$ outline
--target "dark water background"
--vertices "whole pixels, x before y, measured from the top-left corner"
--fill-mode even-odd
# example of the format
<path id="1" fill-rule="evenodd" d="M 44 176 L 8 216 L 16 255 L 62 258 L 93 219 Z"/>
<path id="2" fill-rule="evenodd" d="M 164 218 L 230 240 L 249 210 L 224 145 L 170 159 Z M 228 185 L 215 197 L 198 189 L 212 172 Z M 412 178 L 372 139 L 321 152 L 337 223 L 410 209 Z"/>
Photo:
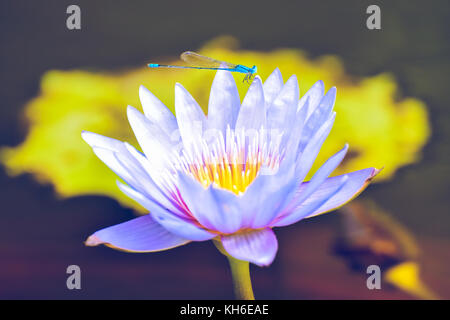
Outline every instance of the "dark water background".
<path id="1" fill-rule="evenodd" d="M 155 57 L 172 56 L 187 49 L 197 48 L 216 36 L 226 34 L 238 38 L 242 48 L 267 51 L 281 47 L 302 48 L 313 57 L 325 54 L 336 54 L 341 57 L 349 74 L 360 76 L 370 76 L 386 71 L 392 72 L 401 86 L 401 95 L 420 98 L 428 105 L 432 126 L 432 136 L 419 163 L 402 168 L 392 181 L 371 186 L 363 196 L 374 199 L 417 236 L 435 271 L 430 272 L 431 281 L 439 285 L 450 261 L 450 214 L 449 210 L 450 170 L 450 96 L 448 87 L 450 82 L 450 1 L 270 1 L 142 1 L 46 1 L 0 0 L 0 145 L 14 146 L 22 142 L 28 129 L 21 116 L 24 104 L 39 93 L 39 78 L 49 69 L 69 70 L 76 68 L 95 70 L 114 70 L 141 65 Z M 0 298 L 232 298 L 232 290 L 226 262 L 210 243 L 193 244 L 162 253 L 141 255 L 118 252 L 107 248 L 85 248 L 82 243 L 85 237 L 99 228 L 127 220 L 134 215 L 111 199 L 91 196 L 60 200 L 55 197 L 52 187 L 37 184 L 30 175 L 9 178 L 2 167 L 0 174 Z M 279 256 L 270 268 L 253 268 L 256 297 L 264 298 L 408 298 L 391 290 L 370 294 L 364 286 L 364 276 L 342 276 L 343 265 L 328 254 L 330 235 L 338 222 L 335 216 L 327 215 L 314 222 L 306 222 L 277 231 L 281 245 Z M 289 273 L 284 266 L 285 257 L 290 254 L 282 244 L 298 242 L 298 258 L 321 265 L 329 276 L 326 283 L 304 281 L 302 275 L 324 279 L 305 262 L 298 272 Z M 81 265 L 83 290 L 75 292 L 67 290 L 65 268 L 71 264 Z M 379 4 L 382 12 L 382 30 L 370 31 L 365 27 L 366 9 L 369 4 Z M 82 29 L 74 32 L 66 29 L 66 7 L 71 4 L 79 4 L 82 12 Z M 314 254 L 301 243 L 317 240 Z M 441 293 L 450 297 L 450 288 L 441 287 Z"/>

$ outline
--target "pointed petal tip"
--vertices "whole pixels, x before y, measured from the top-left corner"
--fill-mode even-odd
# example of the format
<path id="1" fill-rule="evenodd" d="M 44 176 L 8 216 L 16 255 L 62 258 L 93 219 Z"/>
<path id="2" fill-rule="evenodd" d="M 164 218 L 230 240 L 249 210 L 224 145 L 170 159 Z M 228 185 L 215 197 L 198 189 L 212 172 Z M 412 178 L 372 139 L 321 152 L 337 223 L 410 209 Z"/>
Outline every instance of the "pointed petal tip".
<path id="1" fill-rule="evenodd" d="M 298 96 L 299 92 L 299 83 L 296 75 L 294 74 L 292 75 L 291 75 L 284 85 L 280 92 L 280 96 L 283 92 L 285 94 L 288 92 L 292 94 L 294 91 Z M 298 100 L 299 97 L 297 96 L 296 100 Z"/>
<path id="2" fill-rule="evenodd" d="M 286 83 L 290 82 L 291 81 L 296 81 L 297 79 L 297 75 L 296 74 L 292 74 L 289 78 Z"/>
<path id="3" fill-rule="evenodd" d="M 90 140 L 91 134 L 92 134 L 94 133 L 84 130 L 82 130 L 81 135 L 82 139 L 88 144 L 91 145 Z"/>
<path id="4" fill-rule="evenodd" d="M 138 110 L 134 107 L 130 105 L 127 105 L 127 113 L 134 112 L 138 112 Z"/>
<path id="5" fill-rule="evenodd" d="M 105 159 L 109 156 L 114 155 L 114 152 L 110 150 L 106 149 L 96 146 L 92 146 L 92 149 L 94 153 L 99 159 L 103 161 Z"/>
<path id="6" fill-rule="evenodd" d="M 271 77 L 275 77 L 281 79 L 282 79 L 282 74 L 279 68 L 280 67 L 276 67 L 273 71 L 269 76 L 268 78 Z"/>
<path id="7" fill-rule="evenodd" d="M 110 140 L 114 140 L 114 139 L 107 137 L 105 137 L 99 134 L 92 132 L 84 130 L 81 133 L 81 135 L 82 139 L 90 146 L 93 148 L 95 147 L 99 147 L 108 149 L 108 146 L 105 146 L 105 141 Z M 102 142 L 104 143 L 102 145 L 101 141 Z"/>
<path id="8" fill-rule="evenodd" d="M 280 89 L 284 82 L 283 81 L 282 74 L 279 68 L 277 66 L 272 73 L 267 77 L 265 83 L 272 85 L 276 84 Z"/>
<path id="9" fill-rule="evenodd" d="M 130 105 L 128 105 L 127 108 L 127 116 L 128 120 L 130 123 L 131 124 L 133 120 L 134 119 L 138 117 L 143 116 L 141 112 L 137 109 L 134 107 Z"/>
<path id="10" fill-rule="evenodd" d="M 137 110 L 133 107 L 129 105 L 128 104 L 126 111 L 127 117 L 129 122 L 131 122 L 131 120 L 135 114 L 135 113 Z"/>
<path id="11" fill-rule="evenodd" d="M 312 86 L 319 86 L 323 88 L 324 86 L 324 81 L 323 80 L 319 80 Z"/>
<path id="12" fill-rule="evenodd" d="M 254 80 L 251 84 L 252 85 L 254 84 L 261 88 L 262 91 L 263 85 L 262 80 L 260 76 L 256 76 Z"/>
<path id="13" fill-rule="evenodd" d="M 145 95 L 151 94 L 151 93 L 144 85 L 140 85 L 139 88 L 139 96 L 142 104 L 142 101 Z"/>
<path id="14" fill-rule="evenodd" d="M 337 89 L 334 85 L 333 87 L 331 87 L 327 93 L 328 94 L 332 95 L 336 95 L 337 91 Z"/>
<path id="15" fill-rule="evenodd" d="M 373 172 L 371 176 L 367 179 L 367 182 L 369 182 L 376 176 L 384 169 L 384 165 L 383 167 L 379 168 L 381 169 L 373 168 Z"/>
<path id="16" fill-rule="evenodd" d="M 214 77 L 212 85 L 211 90 L 215 90 L 213 89 L 219 90 L 234 85 L 235 87 L 236 83 L 233 76 L 231 71 L 226 70 L 217 70 L 217 71 Z"/>
<path id="17" fill-rule="evenodd" d="M 181 99 L 186 99 L 185 97 L 187 97 L 187 99 L 192 98 L 193 99 L 192 95 L 190 93 L 182 84 L 177 82 L 175 85 L 175 101 L 178 99 L 183 98 Z M 175 103 L 176 106 L 177 102 L 175 102 Z"/>
<path id="18" fill-rule="evenodd" d="M 89 247 L 96 246 L 97 246 L 104 243 L 103 241 L 94 234 L 90 236 L 89 236 L 85 242 L 83 243 L 87 246 L 91 246 Z"/>
<path id="19" fill-rule="evenodd" d="M 371 169 L 371 173 L 369 174 L 367 178 L 364 182 L 365 186 L 369 185 L 372 181 L 384 168 L 384 165 L 382 168 L 378 169 L 374 167 L 372 167 L 364 169 L 363 170 Z"/>
<path id="20" fill-rule="evenodd" d="M 254 90 L 258 90 L 262 92 L 264 92 L 263 89 L 263 85 L 261 77 L 257 75 L 253 80 L 250 85 L 249 90 L 248 88 L 247 95 L 250 91 Z M 245 97 L 244 98 L 245 100 Z"/>

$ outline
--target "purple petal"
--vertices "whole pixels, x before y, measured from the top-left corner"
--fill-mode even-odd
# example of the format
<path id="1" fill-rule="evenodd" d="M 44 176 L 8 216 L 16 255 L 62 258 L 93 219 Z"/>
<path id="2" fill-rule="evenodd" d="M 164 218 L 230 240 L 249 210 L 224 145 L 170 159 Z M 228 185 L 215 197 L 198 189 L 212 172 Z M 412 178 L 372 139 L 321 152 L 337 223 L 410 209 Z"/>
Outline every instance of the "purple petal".
<path id="1" fill-rule="evenodd" d="M 173 205 L 171 205 L 170 200 L 159 188 L 155 183 L 150 174 L 149 164 L 145 156 L 130 145 L 114 139 L 90 132 L 84 131 L 82 134 L 83 139 L 92 147 L 95 154 L 110 168 L 120 177 L 135 189 L 149 197 L 154 201 L 168 208 L 173 209 Z"/>
<path id="2" fill-rule="evenodd" d="M 155 181 L 160 181 L 159 174 L 160 176 L 161 171 L 151 165 L 146 157 L 132 146 L 126 143 L 125 144 L 127 149 L 132 157 L 137 160 L 142 167 L 145 172 L 140 175 L 135 177 L 141 184 L 143 188 L 137 189 L 141 192 L 147 197 L 164 207 L 172 211 L 179 211 L 179 207 L 169 193 L 165 192 Z M 122 159 L 120 155 L 116 154 L 116 157 L 123 166 L 127 167 L 126 163 L 128 163 L 126 159 Z"/>
<path id="3" fill-rule="evenodd" d="M 241 232 L 231 235 L 221 236 L 222 245 L 229 255 L 237 259 L 251 262 L 259 266 L 267 266 L 271 264 L 275 257 L 278 247 L 278 243 L 275 235 L 272 229 L 266 227 L 265 229 L 253 230 L 246 232 Z"/>
<path id="4" fill-rule="evenodd" d="M 281 164 L 277 172 L 265 174 L 262 174 L 263 168 L 260 171 L 257 176 L 247 188 L 244 193 L 240 198 L 240 201 L 243 214 L 242 227 L 255 229 L 265 227 L 277 214 L 280 208 L 284 207 L 287 202 L 294 196 L 300 182 L 296 178 L 294 174 L 295 170 L 294 162 L 292 161 L 292 157 L 286 157 Z"/>
<path id="5" fill-rule="evenodd" d="M 85 243 L 88 246 L 96 246 L 102 244 L 115 248 L 127 251 L 138 252 L 151 252 L 165 250 L 186 244 L 190 241 L 170 233 L 164 228 L 152 219 L 150 215 L 145 215 L 120 224 L 103 229 L 96 232 L 87 239 Z"/>
<path id="6" fill-rule="evenodd" d="M 206 117 L 198 104 L 192 96 L 181 84 L 177 83 L 175 86 L 175 108 L 178 125 L 183 144 L 187 151 L 192 152 L 199 148 L 199 144 L 202 139 L 203 131 L 206 127 Z"/>
<path id="7" fill-rule="evenodd" d="M 280 149 L 284 149 L 284 148 L 290 137 L 289 133 L 291 132 L 294 125 L 296 126 L 300 125 L 294 121 L 296 120 L 297 107 L 299 96 L 299 90 L 297 78 L 294 74 L 287 81 L 278 95 L 269 107 L 267 111 L 267 127 L 272 134 L 277 132 L 284 133 L 281 139 L 280 145 Z"/>
<path id="8" fill-rule="evenodd" d="M 308 110 L 309 103 L 309 99 L 307 99 L 304 106 L 302 108 L 298 109 L 295 115 L 294 125 L 291 130 L 289 134 L 286 149 L 291 151 L 289 152 L 296 155 L 298 152 L 299 143 L 301 138 Z"/>
<path id="9" fill-rule="evenodd" d="M 297 160 L 296 176 L 299 181 L 303 181 L 309 171 L 315 160 L 325 140 L 329 134 L 332 128 L 335 118 L 335 112 L 322 126 L 314 135 L 307 144 L 305 148 L 301 152 Z"/>
<path id="10" fill-rule="evenodd" d="M 317 171 L 312 178 L 310 182 L 307 186 L 302 193 L 297 192 L 298 196 L 294 200 L 294 204 L 296 208 L 299 205 L 309 197 L 315 190 L 319 188 L 326 179 L 335 169 L 341 162 L 345 156 L 347 152 L 348 148 L 348 144 L 346 144 L 343 149 L 334 155 L 329 158 Z"/>
<path id="11" fill-rule="evenodd" d="M 307 91 L 305 95 L 303 95 L 299 101 L 298 106 L 299 109 L 304 106 L 306 100 L 309 100 L 309 104 L 307 117 L 311 116 L 310 115 L 315 109 L 324 95 L 324 85 L 323 81 L 319 80 Z"/>
<path id="12" fill-rule="evenodd" d="M 110 168 L 123 179 L 131 184 L 135 187 L 139 187 L 140 185 L 138 181 L 133 177 L 135 176 L 146 175 L 145 172 L 138 161 L 133 157 L 132 157 L 127 149 L 126 144 L 118 140 L 107 137 L 97 134 L 85 131 L 82 131 L 82 138 L 92 147 L 95 154 Z M 122 158 L 126 158 L 127 166 L 122 165 L 116 158 L 116 154 L 121 154 Z"/>
<path id="13" fill-rule="evenodd" d="M 143 86 L 140 86 L 139 91 L 139 95 L 145 116 L 154 123 L 157 124 L 169 137 L 178 128 L 175 116 L 166 106 L 147 89 Z"/>
<path id="14" fill-rule="evenodd" d="M 281 185 L 275 192 L 270 193 L 264 192 L 260 192 L 268 196 L 261 199 L 259 203 L 259 208 L 253 216 L 250 226 L 256 229 L 260 228 L 267 227 L 271 221 L 273 221 L 283 207 L 285 207 L 287 203 L 289 203 L 295 194 L 298 184 L 295 179 L 290 179 L 285 185 Z M 267 189 L 269 185 L 267 185 L 262 188 Z"/>
<path id="15" fill-rule="evenodd" d="M 286 212 L 288 213 L 293 211 L 301 205 L 304 201 L 308 200 L 311 195 L 322 185 L 327 178 L 341 162 L 344 158 L 347 152 L 348 148 L 348 144 L 346 144 L 343 149 L 338 152 L 334 155 L 329 158 L 317 171 L 314 175 L 311 180 L 307 185 L 307 187 L 301 189 L 301 193 L 298 189 L 296 192 L 296 196 L 294 196 L 292 201 L 289 202 L 283 209 L 278 212 L 279 216 L 283 216 Z M 314 210 L 314 208 L 310 210 Z"/>
<path id="16" fill-rule="evenodd" d="M 216 74 L 212 86 L 209 101 L 207 123 L 208 121 L 208 129 L 212 128 L 220 130 L 224 135 L 226 131 L 227 125 L 229 125 L 231 129 L 234 129 L 240 106 L 240 99 L 236 84 L 231 72 L 227 71 L 219 71 Z"/>
<path id="17" fill-rule="evenodd" d="M 330 118 L 333 109 L 336 96 L 336 87 L 332 87 L 327 93 L 320 101 L 319 105 L 312 111 L 311 115 L 307 118 L 304 130 L 303 130 L 301 139 L 300 144 L 300 149 L 302 150 L 317 130 L 322 126 L 325 121 Z M 310 107 L 308 111 L 309 113 L 311 108 Z"/>
<path id="18" fill-rule="evenodd" d="M 279 93 L 281 90 L 283 86 L 283 79 L 280 71 L 277 67 L 272 73 L 266 80 L 263 85 L 265 101 L 267 107 L 268 107 Z"/>
<path id="19" fill-rule="evenodd" d="M 211 239 L 217 236 L 197 226 L 197 222 L 191 219 L 182 218 L 178 216 L 172 212 L 156 204 L 151 201 L 147 201 L 147 206 L 150 211 L 151 216 L 160 224 L 166 229 L 171 232 L 183 238 L 195 241 L 202 241 Z"/>
<path id="20" fill-rule="evenodd" d="M 297 79 L 295 75 L 294 75 L 290 77 L 277 96 L 273 101 L 269 107 L 267 111 L 267 123 L 268 129 L 276 129 L 286 131 L 290 131 L 297 109 L 297 105 L 299 98 L 299 89 Z"/>
<path id="21" fill-rule="evenodd" d="M 182 218 L 189 218 L 189 215 L 187 213 L 174 203 L 173 203 L 166 198 L 159 196 L 155 198 L 145 193 L 141 192 L 118 181 L 117 184 L 119 188 L 123 193 L 129 197 L 134 200 L 146 209 L 150 211 L 150 208 L 153 208 L 152 205 L 153 204 L 163 207 L 174 214 Z M 164 201 L 158 201 L 162 199 Z"/>
<path id="22" fill-rule="evenodd" d="M 139 143 L 144 153 L 148 158 L 152 158 L 157 165 L 161 167 L 165 167 L 165 164 L 170 160 L 171 148 L 177 141 L 171 141 L 170 137 L 156 124 L 146 118 L 143 114 L 133 107 L 128 106 L 127 110 L 128 120 Z"/>
<path id="23" fill-rule="evenodd" d="M 269 176 L 265 179 L 261 179 L 255 183 L 242 200 L 244 204 L 254 203 L 254 209 L 250 211 L 245 210 L 246 214 L 251 214 L 246 219 L 250 221 L 250 228 L 257 229 L 265 227 L 275 218 L 282 208 L 286 206 L 291 200 L 295 194 L 299 184 L 293 173 L 293 166 L 292 169 L 286 171 L 286 174 L 278 174 L 273 176 Z"/>
<path id="24" fill-rule="evenodd" d="M 87 131 L 83 131 L 81 135 L 84 140 L 93 148 L 98 147 L 116 152 L 126 152 L 126 149 L 122 141 L 121 141 L 108 137 L 98 134 Z"/>
<path id="25" fill-rule="evenodd" d="M 245 129 L 243 130 L 254 129 L 259 130 L 262 126 L 266 127 L 266 114 L 264 111 L 265 105 L 264 94 L 261 79 L 257 76 L 252 83 L 242 103 L 236 123 L 236 130 Z"/>
<path id="26" fill-rule="evenodd" d="M 96 156 L 102 161 L 115 173 L 122 179 L 129 184 L 134 188 L 139 189 L 141 188 L 140 184 L 138 183 L 128 169 L 123 166 L 115 156 L 115 152 L 110 150 L 97 147 L 93 147 L 93 150 Z"/>
<path id="27" fill-rule="evenodd" d="M 335 186 L 323 194 L 319 197 L 312 201 L 307 205 L 301 206 L 292 211 L 285 214 L 281 214 L 280 218 L 275 219 L 271 226 L 275 226 L 278 227 L 293 224 L 299 221 L 309 215 L 316 210 L 332 197 L 340 191 L 345 185 L 348 180 L 348 176 L 342 176 L 337 182 Z"/>
<path id="28" fill-rule="evenodd" d="M 195 241 L 204 241 L 213 238 L 215 235 L 197 226 L 195 221 L 183 211 L 178 209 L 174 211 L 170 210 L 137 191 L 123 184 L 117 183 L 122 192 L 139 203 L 145 208 L 150 211 L 150 214 L 153 218 L 155 220 L 169 231 L 183 238 Z"/>
<path id="29" fill-rule="evenodd" d="M 179 189 L 182 197 L 194 217 L 204 226 L 209 229 L 218 231 L 224 233 L 232 233 L 240 229 L 243 213 L 239 205 L 239 198 L 230 191 L 214 188 L 211 184 L 208 188 L 204 188 L 198 181 L 181 172 L 179 174 Z"/>
<path id="30" fill-rule="evenodd" d="M 367 187 L 370 182 L 380 171 L 374 168 L 369 168 L 345 174 L 350 178 L 342 189 L 313 212 L 306 217 L 307 218 L 322 214 L 336 209 L 346 204 L 358 195 Z M 337 185 L 341 176 L 335 176 L 327 179 L 301 206 L 305 206 L 308 205 Z M 310 182 L 306 182 L 301 185 L 298 192 L 302 192 Z"/>

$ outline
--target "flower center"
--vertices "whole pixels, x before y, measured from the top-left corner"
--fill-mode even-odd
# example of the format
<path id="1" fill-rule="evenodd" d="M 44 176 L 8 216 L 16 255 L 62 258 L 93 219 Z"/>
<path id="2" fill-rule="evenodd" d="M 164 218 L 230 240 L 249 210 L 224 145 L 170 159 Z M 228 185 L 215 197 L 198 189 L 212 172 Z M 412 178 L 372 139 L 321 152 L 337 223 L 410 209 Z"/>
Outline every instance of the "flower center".
<path id="1" fill-rule="evenodd" d="M 253 158 L 249 157 L 245 163 L 238 163 L 235 157 L 231 163 L 225 158 L 220 159 L 219 163 L 204 164 L 203 166 L 191 166 L 190 172 L 204 187 L 208 187 L 212 183 L 219 187 L 229 190 L 237 194 L 243 193 L 249 184 L 253 181 L 261 166 L 261 159 Z"/>
<path id="2" fill-rule="evenodd" d="M 280 159 L 278 147 L 271 143 L 266 143 L 267 139 L 263 136 L 261 132 L 256 132 L 250 137 L 243 134 L 236 134 L 229 130 L 227 130 L 226 139 L 218 139 L 213 143 L 207 143 L 203 140 L 202 150 L 194 156 L 192 154 L 184 159 L 184 163 L 183 167 L 185 172 L 191 175 L 202 184 L 205 188 L 212 184 L 218 187 L 229 190 L 236 194 L 240 194 L 244 192 L 257 175 L 262 168 L 272 170 L 276 169 L 279 165 Z"/>

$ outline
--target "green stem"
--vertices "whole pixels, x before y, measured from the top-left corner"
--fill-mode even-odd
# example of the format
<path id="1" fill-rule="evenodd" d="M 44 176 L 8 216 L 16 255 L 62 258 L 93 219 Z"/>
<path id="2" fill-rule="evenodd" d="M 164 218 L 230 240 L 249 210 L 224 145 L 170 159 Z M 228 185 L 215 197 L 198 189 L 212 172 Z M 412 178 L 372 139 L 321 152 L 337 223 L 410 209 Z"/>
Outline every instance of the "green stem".
<path id="1" fill-rule="evenodd" d="M 250 275 L 249 265 L 248 261 L 239 260 L 229 255 L 225 250 L 222 245 L 220 241 L 214 240 L 214 243 L 220 252 L 226 256 L 229 262 L 231 270 L 233 282 L 235 296 L 237 300 L 255 300 L 252 287 Z"/>
<path id="2" fill-rule="evenodd" d="M 230 266 L 232 274 L 235 295 L 236 299 L 241 300 L 255 300 L 252 287 L 249 268 L 249 263 L 250 262 L 236 259 L 230 256 L 227 256 Z"/>

